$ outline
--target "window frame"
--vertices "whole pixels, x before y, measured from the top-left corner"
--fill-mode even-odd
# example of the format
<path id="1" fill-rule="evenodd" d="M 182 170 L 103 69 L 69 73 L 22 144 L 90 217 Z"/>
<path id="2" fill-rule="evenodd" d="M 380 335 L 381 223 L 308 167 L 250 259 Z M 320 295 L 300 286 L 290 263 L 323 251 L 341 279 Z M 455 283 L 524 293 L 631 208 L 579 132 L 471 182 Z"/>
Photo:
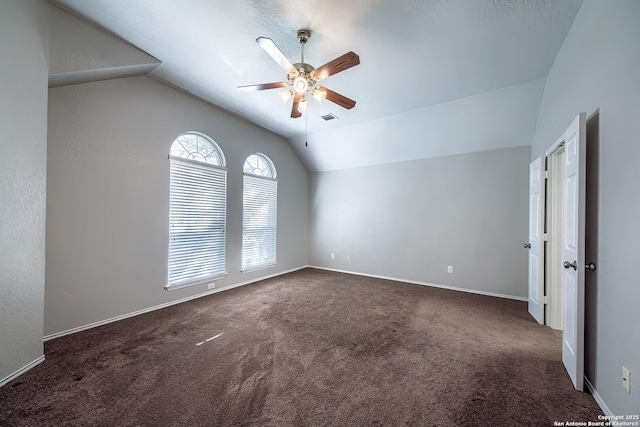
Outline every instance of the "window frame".
<path id="1" fill-rule="evenodd" d="M 219 146 L 213 139 L 202 133 L 190 131 L 181 134 L 172 141 L 171 147 L 183 136 L 189 134 L 204 138 L 216 152 L 220 165 L 169 154 L 170 169 L 169 210 L 169 234 L 166 290 L 173 290 L 212 282 L 227 276 L 226 238 L 227 234 L 227 204 L 228 172 L 224 154 Z M 222 261 L 218 258 L 212 265 L 218 269 L 212 269 L 209 274 L 197 274 L 207 272 L 208 261 L 201 260 L 190 267 L 186 265 L 185 256 L 179 252 L 191 250 L 199 257 L 222 257 Z M 186 213 L 180 222 L 173 217 L 186 209 L 194 209 L 194 205 L 204 203 L 211 209 L 207 210 L 204 224 L 200 214 Z M 176 235 L 188 238 L 198 234 L 201 241 L 199 246 L 192 243 L 174 244 Z M 194 192 L 181 188 L 180 180 L 195 186 Z M 184 231 L 179 234 L 173 231 L 176 224 L 183 225 Z M 172 283 L 172 268 L 179 270 L 173 276 L 185 276 L 181 279 L 175 279 Z M 212 228 L 203 235 L 201 230 L 203 226 Z M 203 196 L 203 192 L 210 192 L 209 197 Z M 194 176 L 205 178 L 199 182 Z M 172 263 L 177 258 L 183 258 L 183 260 Z M 207 249 L 207 245 L 214 246 Z"/>
<path id="2" fill-rule="evenodd" d="M 246 273 L 258 270 L 269 268 L 277 265 L 277 233 L 278 229 L 277 224 L 277 186 L 278 180 L 275 166 L 269 157 L 261 153 L 253 153 L 246 158 L 243 164 L 243 216 L 242 231 L 241 254 L 241 272 Z M 267 189 L 272 189 L 272 194 L 267 195 L 268 200 L 264 198 L 254 200 L 263 203 L 262 209 L 265 207 L 264 203 L 267 203 L 272 212 L 268 212 L 270 216 L 257 220 L 262 220 L 268 223 L 259 227 L 248 227 L 247 221 L 255 218 L 249 218 L 248 211 L 257 212 L 258 204 L 247 205 L 247 196 L 248 190 L 258 191 Z M 266 239 L 269 245 L 266 249 L 267 254 L 266 261 L 262 263 L 251 262 L 246 252 L 249 250 L 248 233 L 250 233 L 262 240 Z M 260 175 L 245 171 L 245 167 L 252 156 L 257 156 L 266 162 L 270 172 L 271 176 Z"/>

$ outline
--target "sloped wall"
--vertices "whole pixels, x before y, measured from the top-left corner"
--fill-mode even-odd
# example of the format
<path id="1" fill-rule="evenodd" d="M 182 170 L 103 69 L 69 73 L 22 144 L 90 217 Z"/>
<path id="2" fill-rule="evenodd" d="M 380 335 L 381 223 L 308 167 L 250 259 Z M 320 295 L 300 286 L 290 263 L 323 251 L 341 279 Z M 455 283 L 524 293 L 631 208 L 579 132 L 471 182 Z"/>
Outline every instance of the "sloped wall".
<path id="1" fill-rule="evenodd" d="M 114 35 L 96 27 L 80 19 L 53 5 L 48 5 L 47 14 L 50 25 L 49 40 L 50 49 L 49 66 L 49 87 L 53 87 L 147 74 L 160 65 L 160 61 Z"/>

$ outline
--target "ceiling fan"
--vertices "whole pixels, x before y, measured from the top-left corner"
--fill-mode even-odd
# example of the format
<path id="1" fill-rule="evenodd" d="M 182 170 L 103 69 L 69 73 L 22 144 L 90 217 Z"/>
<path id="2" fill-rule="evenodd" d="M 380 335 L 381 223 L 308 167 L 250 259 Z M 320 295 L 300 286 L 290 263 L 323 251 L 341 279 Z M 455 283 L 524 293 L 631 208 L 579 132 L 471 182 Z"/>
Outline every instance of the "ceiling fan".
<path id="1" fill-rule="evenodd" d="M 299 118 L 308 108 L 307 99 L 309 94 L 321 103 L 326 99 L 346 109 L 352 109 L 357 102 L 318 84 L 321 80 L 357 65 L 360 63 L 358 55 L 353 52 L 349 52 L 327 63 L 320 67 L 316 68 L 304 62 L 304 47 L 310 37 L 310 30 L 300 29 L 297 33 L 297 37 L 301 45 L 301 62 L 292 64 L 271 39 L 264 37 L 259 37 L 255 40 L 261 48 L 287 72 L 287 81 L 243 86 L 238 87 L 242 90 L 253 91 L 281 88 L 288 88 L 284 91 L 279 93 L 281 99 L 285 104 L 291 97 L 293 99 L 291 118 Z"/>

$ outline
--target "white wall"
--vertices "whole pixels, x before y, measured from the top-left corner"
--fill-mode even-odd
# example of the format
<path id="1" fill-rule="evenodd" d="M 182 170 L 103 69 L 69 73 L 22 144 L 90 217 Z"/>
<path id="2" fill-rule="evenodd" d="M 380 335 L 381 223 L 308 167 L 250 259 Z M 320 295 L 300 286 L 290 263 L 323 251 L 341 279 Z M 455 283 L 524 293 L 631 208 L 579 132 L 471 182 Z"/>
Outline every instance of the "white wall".
<path id="1" fill-rule="evenodd" d="M 308 262 L 308 173 L 286 141 L 268 131 L 147 77 L 134 77 L 49 89 L 49 123 L 46 296 L 45 301 L 45 335 L 56 333 L 206 292 L 206 284 L 166 292 L 169 212 L 169 162 L 167 158 L 171 144 L 180 133 L 191 130 L 202 132 L 215 140 L 224 152 L 228 166 L 227 248 L 227 277 L 215 283 L 219 288 L 305 266 Z M 242 226 L 242 167 L 246 156 L 256 152 L 264 153 L 274 162 L 278 175 L 278 216 L 277 267 L 246 274 L 240 273 Z"/>
<path id="2" fill-rule="evenodd" d="M 46 138 L 47 78 L 47 49 L 46 42 L 47 26 L 40 1 L 0 1 L 0 374 L 0 382 L 43 356 L 43 309 L 45 269 Z"/>
<path id="3" fill-rule="evenodd" d="M 311 235 L 310 264 L 321 267 L 461 288 L 479 292 L 521 297 L 527 296 L 527 252 L 521 247 L 527 238 L 528 168 L 531 148 L 526 146 L 338 171 L 311 174 Z M 454 266 L 454 274 L 447 274 L 447 265 Z M 329 257 L 333 251 L 335 259 Z"/>
<path id="4" fill-rule="evenodd" d="M 599 122 L 591 125 L 600 134 L 586 142 L 599 145 L 588 150 L 592 163 L 596 162 L 597 182 L 587 179 L 593 187 L 587 192 L 599 198 L 591 204 L 597 208 L 596 235 L 587 236 L 587 246 L 594 241 L 597 248 L 587 248 L 587 252 L 598 253 L 598 259 L 586 260 L 597 263 L 598 268 L 590 277 L 587 293 L 593 299 L 588 302 L 586 315 L 588 324 L 586 339 L 587 376 L 604 402 L 613 414 L 638 414 L 640 410 L 640 282 L 635 266 L 640 256 L 638 241 L 640 234 L 640 193 L 637 188 L 640 181 L 640 42 L 640 3 L 636 0 L 621 0 L 614 2 L 586 0 L 578 14 L 549 74 L 543 96 L 532 151 L 532 159 L 542 155 L 580 111 L 590 116 L 599 109 Z M 621 386 L 621 366 L 629 368 L 632 373 L 631 395 Z"/>

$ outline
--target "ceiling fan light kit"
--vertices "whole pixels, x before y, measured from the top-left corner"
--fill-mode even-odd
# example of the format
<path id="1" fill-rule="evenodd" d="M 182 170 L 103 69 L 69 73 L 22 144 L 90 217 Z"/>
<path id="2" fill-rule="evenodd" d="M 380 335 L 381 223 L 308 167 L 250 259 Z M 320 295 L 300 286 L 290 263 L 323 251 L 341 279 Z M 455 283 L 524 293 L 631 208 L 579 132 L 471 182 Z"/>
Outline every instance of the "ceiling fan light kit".
<path id="1" fill-rule="evenodd" d="M 302 94 L 306 92 L 309 85 L 307 78 L 306 78 L 301 75 L 297 76 L 293 80 L 292 84 L 296 92 Z"/>
<path id="2" fill-rule="evenodd" d="M 304 113 L 307 111 L 308 107 L 306 99 L 307 98 L 303 96 L 298 106 L 298 110 L 300 113 Z"/>
<path id="3" fill-rule="evenodd" d="M 291 117 L 296 119 L 308 110 L 307 95 L 309 94 L 321 104 L 326 99 L 346 109 L 354 108 L 356 102 L 340 94 L 318 85 L 319 81 L 359 64 L 359 56 L 353 52 L 349 52 L 316 69 L 312 66 L 304 62 L 304 47 L 310 37 L 310 30 L 300 29 L 297 33 L 297 37 L 301 45 L 301 59 L 300 63 L 292 64 L 270 38 L 258 37 L 255 42 L 288 73 L 286 82 L 280 82 L 243 86 L 238 89 L 254 91 L 281 88 L 288 88 L 278 94 L 283 104 L 293 97 Z"/>
<path id="4" fill-rule="evenodd" d="M 284 90 L 286 91 L 279 92 L 279 95 L 281 100 L 283 104 L 286 104 L 290 98 L 291 99 L 293 96 L 293 92 L 290 90 Z"/>
<path id="5" fill-rule="evenodd" d="M 326 97 L 326 92 L 321 90 L 315 89 L 314 89 L 312 93 L 312 95 L 321 105 Z"/>

